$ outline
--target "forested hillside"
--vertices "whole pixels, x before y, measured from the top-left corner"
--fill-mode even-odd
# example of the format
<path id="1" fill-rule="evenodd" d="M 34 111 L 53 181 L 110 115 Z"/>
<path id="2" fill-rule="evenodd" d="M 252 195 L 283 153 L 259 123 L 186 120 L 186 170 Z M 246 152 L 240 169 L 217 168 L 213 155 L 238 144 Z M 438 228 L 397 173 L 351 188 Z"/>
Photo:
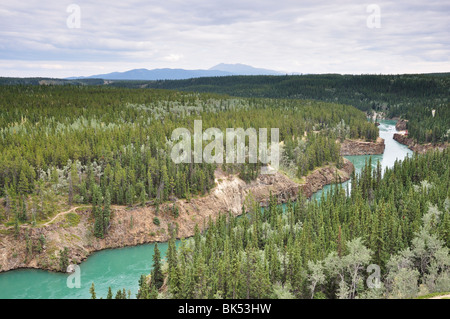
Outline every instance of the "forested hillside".
<path id="1" fill-rule="evenodd" d="M 23 79 L 11 78 L 0 78 L 0 84 L 51 84 L 104 85 L 116 87 L 139 88 L 158 88 L 197 92 L 212 92 L 234 96 L 297 99 L 310 99 L 336 103 L 352 105 L 367 113 L 378 112 L 383 112 L 388 118 L 399 117 L 410 120 L 407 125 L 410 136 L 420 143 L 437 143 L 448 142 L 450 138 L 450 73 L 436 73 L 434 74 L 374 75 L 345 75 L 333 74 L 282 76 L 243 76 L 209 77 L 181 80 L 149 81 L 105 81 L 98 79 L 67 80 L 34 78 Z M 431 114 L 435 109 L 435 117 Z"/>
<path id="2" fill-rule="evenodd" d="M 163 81 L 134 83 L 118 82 L 110 85 L 129 86 L 139 85 L 145 87 L 177 89 L 187 91 L 224 93 L 232 96 L 312 99 L 352 105 L 366 112 L 383 112 L 388 118 L 401 117 L 409 120 L 408 124 L 409 136 L 415 138 L 419 143 L 430 142 L 437 143 L 450 141 L 450 73 L 441 74 L 385 75 L 340 75 L 336 74 L 288 76 L 223 77 L 194 79 L 177 81 Z M 435 110 L 435 117 L 432 116 L 432 110 Z"/>
<path id="3" fill-rule="evenodd" d="M 329 163 L 342 164 L 336 139 L 357 138 L 373 140 L 379 135 L 376 126 L 367 122 L 363 113 L 350 106 L 311 101 L 232 98 L 215 94 L 186 93 L 162 90 L 114 88 L 102 86 L 19 86 L 0 86 L 0 195 L 3 199 L 0 209 L 0 220 L 8 225 L 24 223 L 38 223 L 51 217 L 58 209 L 55 204 L 71 205 L 75 203 L 93 204 L 96 223 L 96 236 L 103 237 L 109 224 L 109 204 L 130 205 L 152 201 L 156 205 L 171 198 L 188 198 L 208 192 L 214 185 L 215 164 L 176 164 L 170 159 L 171 135 L 175 128 L 182 127 L 193 131 L 193 120 L 202 119 L 204 128 L 215 127 L 222 129 L 235 128 L 280 128 L 280 141 L 286 141 L 283 163 L 294 168 L 299 178 L 316 167 Z M 259 174 L 260 164 L 226 165 L 225 170 L 239 173 L 242 179 L 250 181 Z M 295 157 L 299 152 L 308 156 Z"/>
<path id="4" fill-rule="evenodd" d="M 138 298 L 155 298 L 160 288 L 160 297 L 185 298 L 409 298 L 434 292 L 450 290 L 450 149 L 442 152 L 433 152 L 408 158 L 402 162 L 398 162 L 381 177 L 380 165 L 374 170 L 368 162 L 360 175 L 352 179 L 352 191 L 349 197 L 341 186 L 335 187 L 330 194 L 319 203 L 315 201 L 309 202 L 300 196 L 296 203 L 288 203 L 284 210 L 272 199 L 269 207 L 262 211 L 250 198 L 246 207 L 247 217 L 235 218 L 224 213 L 215 223 L 210 221 L 206 232 L 202 234 L 197 230 L 195 237 L 182 242 L 179 248 L 175 249 L 175 232 L 169 246 L 166 260 L 163 264 L 157 252 L 154 258 L 154 267 L 150 277 L 141 277 Z M 378 282 L 373 280 L 377 266 L 380 270 Z M 367 278 L 373 286 L 368 287 Z"/>

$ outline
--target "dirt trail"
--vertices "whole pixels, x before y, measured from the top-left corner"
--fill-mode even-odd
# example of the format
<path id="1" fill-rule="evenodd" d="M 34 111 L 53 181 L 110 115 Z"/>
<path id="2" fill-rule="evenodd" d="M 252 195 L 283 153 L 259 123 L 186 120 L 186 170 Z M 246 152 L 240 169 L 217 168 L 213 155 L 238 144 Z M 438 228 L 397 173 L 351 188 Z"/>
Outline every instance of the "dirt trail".
<path id="1" fill-rule="evenodd" d="M 59 213 L 55 216 L 49 221 L 41 225 L 42 226 L 46 226 L 48 225 L 58 218 L 58 217 L 69 213 L 72 212 L 80 207 L 81 206 L 75 206 L 77 207 L 72 207 L 72 208 L 66 211 L 62 212 Z"/>
<path id="2" fill-rule="evenodd" d="M 75 206 L 77 207 L 73 207 L 67 211 L 61 212 L 54 216 L 51 220 L 46 222 L 46 223 L 40 225 L 37 227 L 41 227 L 46 226 L 50 224 L 62 215 L 64 215 L 74 211 L 75 210 L 81 207 L 82 206 Z M 5 227 L 4 225 L 0 225 L 0 228 L 6 229 L 6 230 L 14 228 L 14 226 Z M 19 226 L 21 228 L 29 228 L 32 226 L 28 224 L 24 224 Z"/>

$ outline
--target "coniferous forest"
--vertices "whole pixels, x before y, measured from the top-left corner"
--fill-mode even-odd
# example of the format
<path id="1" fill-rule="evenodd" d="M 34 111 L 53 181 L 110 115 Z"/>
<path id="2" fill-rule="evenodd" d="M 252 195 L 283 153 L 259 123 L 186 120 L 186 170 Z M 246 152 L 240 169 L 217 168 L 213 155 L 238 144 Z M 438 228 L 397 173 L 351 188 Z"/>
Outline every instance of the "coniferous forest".
<path id="1" fill-rule="evenodd" d="M 336 74 L 287 76 L 246 76 L 206 78 L 171 81 L 162 81 L 146 82 L 142 81 L 130 82 L 118 81 L 110 85 L 123 85 L 132 86 L 143 85 L 147 87 L 176 89 L 186 91 L 211 92 L 223 93 L 236 96 L 305 99 L 312 99 L 352 105 L 367 113 L 382 112 L 386 118 L 400 117 L 409 120 L 407 125 L 409 136 L 413 138 L 420 143 L 441 143 L 450 141 L 449 113 L 450 109 L 450 76 L 448 72 L 438 74 L 370 75 L 342 75 Z M 435 117 L 431 114 L 435 109 Z"/>
<path id="2" fill-rule="evenodd" d="M 246 314 L 277 317 L 305 315 L 308 305 L 316 317 L 323 311 L 362 314 L 381 312 L 393 314 L 382 306 L 394 299 L 405 299 L 420 307 L 416 299 L 450 299 L 450 0 L 388 1 L 178 1 L 27 1 L 2 1 L 0 11 L 0 299 L 97 299 L 139 299 L 145 315 L 156 316 L 158 311 L 169 317 L 222 317 Z M 116 309 L 118 301 L 101 308 L 100 316 Z M 403 316 L 415 308 L 408 305 L 396 308 Z M 370 298 L 383 307 L 368 306 Z M 349 301 L 364 307 L 360 313 Z M 77 317 L 93 314 L 78 311 Z M 423 308 L 436 313 L 435 306 Z"/>
<path id="3" fill-rule="evenodd" d="M 202 119 L 203 128 L 216 127 L 224 131 L 228 128 L 280 128 L 280 141 L 287 140 L 285 166 L 294 167 L 294 173 L 301 177 L 316 167 L 329 163 L 343 164 L 336 139 L 355 138 L 374 140 L 378 135 L 378 128 L 367 121 L 363 113 L 350 106 L 309 101 L 291 100 L 235 98 L 213 94 L 197 94 L 163 90 L 118 88 L 87 86 L 1 86 L 0 147 L 0 196 L 4 198 L 4 204 L 0 209 L 0 220 L 7 225 L 15 223 L 38 223 L 52 217 L 58 209 L 55 203 L 74 204 L 93 204 L 97 237 L 103 237 L 109 222 L 109 204 L 126 205 L 151 202 L 157 205 L 172 198 L 185 198 L 206 194 L 214 185 L 215 164 L 204 163 L 176 164 L 170 159 L 171 135 L 175 128 L 182 127 L 193 131 L 193 120 Z M 237 173 L 247 182 L 257 177 L 259 165 L 246 163 L 241 165 L 224 165 L 225 171 Z M 293 156 L 295 149 L 308 155 L 298 158 Z"/>
<path id="4" fill-rule="evenodd" d="M 70 80 L 46 79 L 57 84 L 90 85 L 103 85 L 115 87 L 171 89 L 192 92 L 212 92 L 242 97 L 255 97 L 297 99 L 309 99 L 351 105 L 369 114 L 376 112 L 388 118 L 395 118 L 399 117 L 408 120 L 407 126 L 409 135 L 419 143 L 439 143 L 448 142 L 450 138 L 449 114 L 450 110 L 449 99 L 450 73 L 431 73 L 429 74 L 372 75 L 309 74 L 303 75 L 269 76 L 236 76 L 198 78 L 183 80 L 139 81 L 125 81 L 121 80 L 109 81 L 106 85 L 102 79 L 88 79 Z M 0 84 L 6 85 L 23 84 L 36 85 L 44 79 L 38 78 L 19 79 L 13 78 L 0 78 Z"/>
<path id="5" fill-rule="evenodd" d="M 256 203 L 251 202 L 243 209 L 247 214 L 237 218 L 225 213 L 215 222 L 209 222 L 207 231 L 201 234 L 197 227 L 195 237 L 183 241 L 178 249 L 175 248 L 175 229 L 169 229 L 172 233 L 165 265 L 160 265 L 161 260 L 155 260 L 150 279 L 144 276 L 140 280 L 138 298 L 156 298 L 164 282 L 164 289 L 158 298 L 279 298 L 283 299 L 302 298 L 331 299 L 366 298 L 409 298 L 450 289 L 450 258 L 449 254 L 450 236 L 450 151 L 446 149 L 412 157 L 396 163 L 392 169 L 386 169 L 383 176 L 379 165 L 373 170 L 371 163 L 367 163 L 361 174 L 353 177 L 351 196 L 346 196 L 346 190 L 339 186 L 334 187 L 327 196 L 320 201 L 308 201 L 300 195 L 296 202 L 280 207 L 272 197 L 269 207 L 261 211 Z M 380 277 L 374 276 L 376 268 Z"/>
<path id="6" fill-rule="evenodd" d="M 329 164 L 342 166 L 339 142 L 348 139 L 376 140 L 379 130 L 362 112 L 353 106 L 320 100 L 304 100 L 290 96 L 252 97 L 234 97 L 211 92 L 199 93 L 161 89 L 75 84 L 65 85 L 1 85 L 0 142 L 0 221 L 6 227 L 12 227 L 18 236 L 20 225 L 35 227 L 43 224 L 64 208 L 79 204 L 90 205 L 94 234 L 98 238 L 107 238 L 112 206 L 158 205 L 175 199 L 206 195 L 215 186 L 214 173 L 220 164 L 203 163 L 176 164 L 170 159 L 171 135 L 175 128 L 184 127 L 192 132 L 194 120 L 202 120 L 203 128 L 279 128 L 282 148 L 281 170 L 292 178 L 302 178 L 316 168 Z M 272 195 L 268 207 L 262 209 L 252 196 L 248 197 L 239 218 L 223 211 L 215 221 L 209 220 L 203 232 L 197 225 L 193 238 L 185 239 L 176 247 L 177 229 L 172 227 L 167 230 L 171 237 L 165 259 L 155 244 L 152 271 L 140 278 L 137 299 L 164 298 L 328 298 L 408 298 L 450 290 L 450 184 L 450 153 L 448 149 L 409 157 L 383 172 L 380 164 L 367 162 L 360 174 L 351 176 L 351 187 L 333 186 L 330 192 L 319 201 L 306 199 L 300 192 L 297 200 L 280 206 Z M 436 122 L 426 115 L 427 108 L 420 107 L 423 125 L 414 130 L 415 118 L 409 115 L 409 128 L 419 141 L 444 142 L 446 138 L 438 138 L 448 123 L 446 100 L 442 97 L 442 104 L 435 107 L 440 117 Z M 225 172 L 236 174 L 248 183 L 260 175 L 260 164 L 220 165 Z M 402 110 L 407 114 L 420 106 L 407 103 L 382 109 L 391 116 Z M 115 294 L 116 299 L 131 298 L 125 287 Z M 422 140 L 419 136 L 428 126 L 433 127 Z M 95 285 L 91 286 L 91 295 L 95 297 Z M 423 97 L 411 97 L 411 101 L 419 101 Z M 108 299 L 115 296 L 109 288 Z"/>

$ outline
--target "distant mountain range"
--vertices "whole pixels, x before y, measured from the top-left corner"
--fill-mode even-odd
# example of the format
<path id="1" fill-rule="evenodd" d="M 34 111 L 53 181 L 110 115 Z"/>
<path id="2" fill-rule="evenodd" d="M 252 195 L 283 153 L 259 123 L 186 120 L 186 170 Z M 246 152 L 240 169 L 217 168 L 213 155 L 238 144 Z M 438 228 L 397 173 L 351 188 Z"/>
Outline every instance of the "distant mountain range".
<path id="1" fill-rule="evenodd" d="M 230 76 L 235 75 L 284 75 L 284 73 L 266 69 L 256 68 L 248 65 L 240 64 L 225 64 L 221 63 L 207 70 L 200 70 L 172 69 L 168 68 L 147 70 L 149 69 L 135 69 L 123 72 L 116 72 L 105 74 L 101 74 L 84 77 L 71 77 L 66 79 L 91 79 L 95 78 L 107 80 L 177 80 L 194 78 L 205 77 Z"/>
<path id="2" fill-rule="evenodd" d="M 267 69 L 259 68 L 255 68 L 251 66 L 243 64 L 227 64 L 221 63 L 209 69 L 211 71 L 220 71 L 232 73 L 234 75 L 283 75 L 286 73 L 281 73 L 277 71 Z"/>

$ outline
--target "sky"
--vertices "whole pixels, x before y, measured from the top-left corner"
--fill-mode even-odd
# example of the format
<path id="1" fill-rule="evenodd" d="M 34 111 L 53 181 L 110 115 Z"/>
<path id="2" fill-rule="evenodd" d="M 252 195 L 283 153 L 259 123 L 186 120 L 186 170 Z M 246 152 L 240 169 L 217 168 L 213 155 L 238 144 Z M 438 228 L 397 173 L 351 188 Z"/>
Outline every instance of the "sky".
<path id="1" fill-rule="evenodd" d="M 0 77 L 54 77 L 85 76 L 141 68 L 166 68 L 207 69 L 219 63 L 241 63 L 288 73 L 394 74 L 415 73 L 450 72 L 450 0 L 373 1 L 347 0 L 332 1 L 310 0 L 260 0 L 256 1 L 238 0 L 168 0 L 160 1 L 146 0 L 98 1 L 72 0 L 30 0 L 12 1 L 0 0 Z"/>

